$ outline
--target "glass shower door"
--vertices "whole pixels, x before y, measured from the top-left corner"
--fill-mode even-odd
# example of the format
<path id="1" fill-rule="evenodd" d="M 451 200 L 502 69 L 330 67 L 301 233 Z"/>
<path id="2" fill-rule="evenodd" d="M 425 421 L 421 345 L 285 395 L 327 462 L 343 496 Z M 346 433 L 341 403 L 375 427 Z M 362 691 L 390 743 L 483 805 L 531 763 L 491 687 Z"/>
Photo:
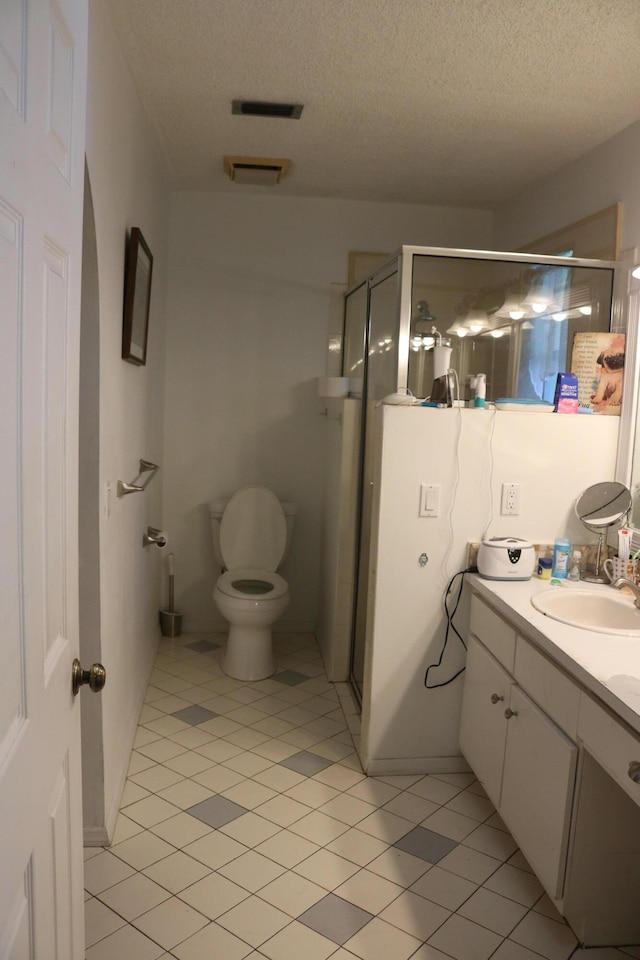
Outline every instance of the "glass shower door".
<path id="1" fill-rule="evenodd" d="M 365 348 L 368 359 L 363 391 L 361 462 L 361 491 L 357 557 L 356 561 L 354 609 L 351 654 L 350 680 L 358 699 L 362 702 L 368 610 L 370 604 L 369 585 L 369 571 L 371 543 L 373 487 L 374 414 L 376 404 L 386 396 L 397 391 L 398 375 L 398 335 L 399 331 L 398 308 L 398 272 L 396 268 L 377 283 L 374 277 L 369 292 L 369 315 Z"/>

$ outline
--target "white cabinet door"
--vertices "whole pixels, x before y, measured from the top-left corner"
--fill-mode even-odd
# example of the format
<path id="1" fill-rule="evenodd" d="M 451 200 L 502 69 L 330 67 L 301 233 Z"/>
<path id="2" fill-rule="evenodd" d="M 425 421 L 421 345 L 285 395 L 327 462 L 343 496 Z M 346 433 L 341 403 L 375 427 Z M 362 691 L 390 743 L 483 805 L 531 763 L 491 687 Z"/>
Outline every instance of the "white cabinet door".
<path id="1" fill-rule="evenodd" d="M 563 892 L 566 857 L 578 749 L 518 687 L 513 686 L 508 708 L 513 712 L 506 725 L 508 729 L 500 806 L 500 813 L 547 892 L 553 898 L 560 898 Z"/>
<path id="2" fill-rule="evenodd" d="M 514 681 L 475 637 L 469 636 L 461 719 L 460 738 L 461 750 L 495 806 L 499 807 L 505 747 L 508 726 L 504 714 Z"/>

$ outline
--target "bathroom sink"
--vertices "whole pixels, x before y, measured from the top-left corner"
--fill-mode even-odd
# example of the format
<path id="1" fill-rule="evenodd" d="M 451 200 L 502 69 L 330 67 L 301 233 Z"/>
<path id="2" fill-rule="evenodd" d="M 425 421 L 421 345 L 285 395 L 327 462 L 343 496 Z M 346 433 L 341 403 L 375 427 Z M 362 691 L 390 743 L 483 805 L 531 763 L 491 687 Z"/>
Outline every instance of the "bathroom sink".
<path id="1" fill-rule="evenodd" d="M 584 629 L 606 634 L 640 635 L 640 609 L 636 608 L 632 599 L 613 592 L 609 593 L 599 590 L 551 587 L 532 596 L 531 601 L 534 608 L 544 615 L 564 623 Z"/>

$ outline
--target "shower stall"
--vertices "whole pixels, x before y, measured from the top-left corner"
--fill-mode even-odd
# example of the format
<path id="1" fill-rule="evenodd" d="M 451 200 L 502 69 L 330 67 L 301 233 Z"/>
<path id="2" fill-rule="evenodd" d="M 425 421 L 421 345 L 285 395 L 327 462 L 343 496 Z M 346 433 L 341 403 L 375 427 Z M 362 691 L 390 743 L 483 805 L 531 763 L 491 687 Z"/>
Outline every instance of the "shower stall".
<path id="1" fill-rule="evenodd" d="M 472 395 L 475 374 L 486 374 L 486 400 L 506 399 L 544 404 L 553 402 L 557 373 L 570 371 L 577 335 L 621 329 L 621 318 L 613 315 L 615 263 L 562 256 L 549 256 L 404 246 L 375 272 L 346 292 L 342 375 L 349 378 L 350 396 L 360 403 L 359 519 L 358 523 L 351 642 L 350 680 L 357 698 L 362 701 L 368 616 L 371 600 L 369 581 L 372 546 L 372 516 L 374 429 L 374 407 L 395 393 L 422 399 L 430 396 L 434 379 L 434 348 L 443 345 L 450 348 L 450 368 L 455 371 L 456 403 L 465 403 Z"/>

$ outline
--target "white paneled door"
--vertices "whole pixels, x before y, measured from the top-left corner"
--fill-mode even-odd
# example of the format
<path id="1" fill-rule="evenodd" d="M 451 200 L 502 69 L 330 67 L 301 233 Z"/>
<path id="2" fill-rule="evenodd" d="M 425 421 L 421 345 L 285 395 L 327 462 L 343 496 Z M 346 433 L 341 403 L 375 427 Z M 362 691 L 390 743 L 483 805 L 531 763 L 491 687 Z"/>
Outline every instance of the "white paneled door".
<path id="1" fill-rule="evenodd" d="M 78 363 L 86 88 L 87 0 L 0 0 L 0 960 L 79 960 L 83 957 L 80 753 L 80 703 L 71 690 L 72 661 L 78 655 L 77 458 Z"/>

